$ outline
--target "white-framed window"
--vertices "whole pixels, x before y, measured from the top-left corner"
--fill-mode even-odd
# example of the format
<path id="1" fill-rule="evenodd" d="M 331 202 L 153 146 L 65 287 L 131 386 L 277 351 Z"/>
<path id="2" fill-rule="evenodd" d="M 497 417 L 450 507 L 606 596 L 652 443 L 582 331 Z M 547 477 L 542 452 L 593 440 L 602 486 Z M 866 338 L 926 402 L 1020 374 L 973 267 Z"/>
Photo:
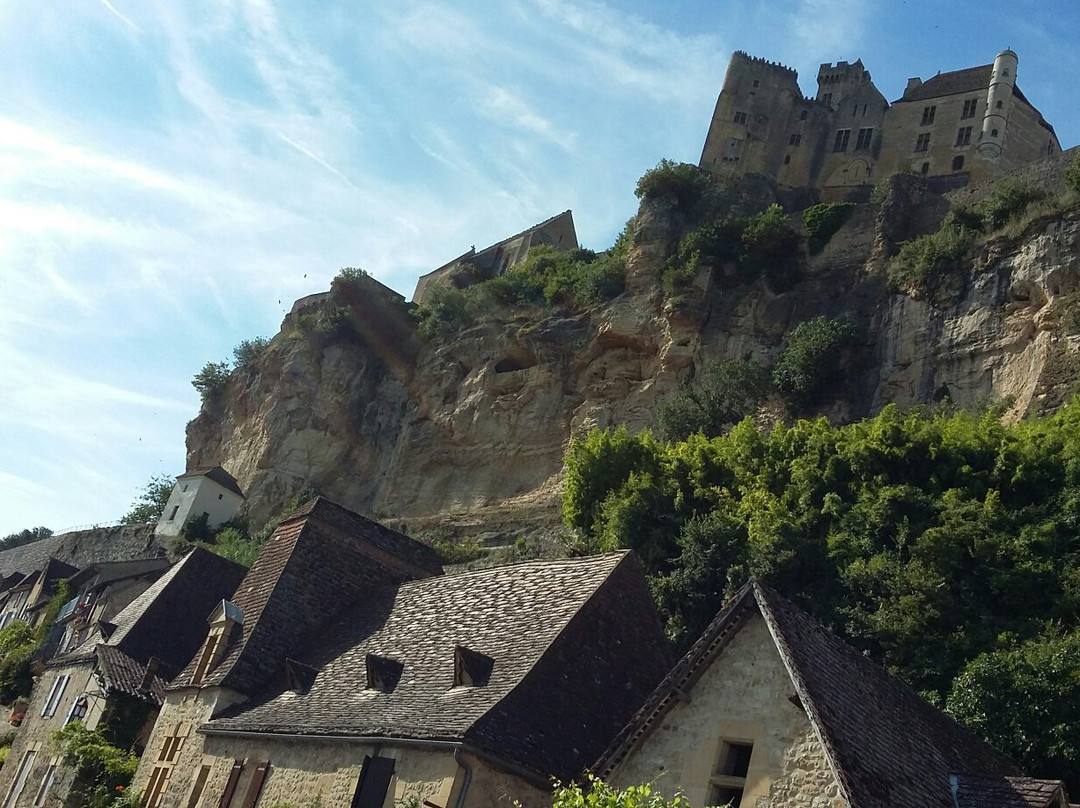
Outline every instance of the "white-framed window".
<path id="1" fill-rule="evenodd" d="M 52 687 L 42 709 L 41 716 L 46 717 L 54 715 L 70 678 L 68 675 L 60 674 L 54 679 Z"/>
<path id="2" fill-rule="evenodd" d="M 50 763 L 47 769 L 35 796 L 33 804 L 34 808 L 41 808 L 44 804 L 49 791 L 55 779 L 56 772 L 61 761 L 61 758 L 54 758 Z"/>
<path id="3" fill-rule="evenodd" d="M 35 760 L 37 752 L 33 749 L 28 749 L 24 754 L 19 766 L 19 768 L 10 788 L 4 803 L 4 808 L 12 808 L 16 803 L 25 785 Z"/>
<path id="4" fill-rule="evenodd" d="M 89 696 L 84 692 L 73 703 L 65 720 L 65 726 L 75 721 L 84 721 L 88 711 Z"/>

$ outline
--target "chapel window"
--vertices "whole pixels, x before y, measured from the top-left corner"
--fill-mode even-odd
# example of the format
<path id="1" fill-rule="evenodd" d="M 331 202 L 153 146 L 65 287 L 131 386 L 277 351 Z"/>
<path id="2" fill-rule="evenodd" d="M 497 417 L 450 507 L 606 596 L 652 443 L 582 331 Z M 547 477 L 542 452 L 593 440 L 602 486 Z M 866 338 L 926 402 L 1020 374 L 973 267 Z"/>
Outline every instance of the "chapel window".
<path id="1" fill-rule="evenodd" d="M 971 139 L 972 127 L 963 127 L 958 130 L 955 146 L 963 146 L 970 145 Z"/>
<path id="2" fill-rule="evenodd" d="M 959 171 L 963 169 L 964 161 L 964 155 L 957 155 L 953 158 L 952 165 L 952 171 Z"/>
<path id="3" fill-rule="evenodd" d="M 742 125 L 746 125 L 747 123 L 748 117 L 746 112 L 737 111 L 734 115 L 734 123 Z"/>
<path id="4" fill-rule="evenodd" d="M 921 125 L 926 126 L 934 123 L 936 112 L 936 106 L 926 106 L 923 111 Z"/>
<path id="5" fill-rule="evenodd" d="M 930 133 L 918 134 L 915 149 L 916 152 L 924 152 L 928 151 L 930 142 Z"/>
<path id="6" fill-rule="evenodd" d="M 965 100 L 961 118 L 964 119 L 975 117 L 977 109 L 978 99 L 974 97 L 973 99 Z"/>
<path id="7" fill-rule="evenodd" d="M 801 134 L 797 133 L 791 135 L 789 139 L 789 145 L 794 146 L 800 145 L 801 141 Z"/>

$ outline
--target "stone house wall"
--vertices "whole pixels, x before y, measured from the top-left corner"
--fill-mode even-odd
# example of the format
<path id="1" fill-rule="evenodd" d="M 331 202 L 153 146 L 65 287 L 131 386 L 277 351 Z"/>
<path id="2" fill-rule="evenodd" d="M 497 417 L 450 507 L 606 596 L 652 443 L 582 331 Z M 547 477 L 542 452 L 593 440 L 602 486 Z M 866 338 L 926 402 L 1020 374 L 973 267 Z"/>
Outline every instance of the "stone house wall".
<path id="1" fill-rule="evenodd" d="M 608 780 L 619 787 L 650 782 L 669 798 L 680 790 L 694 806 L 708 805 L 713 798 L 711 782 L 721 761 L 725 741 L 753 744 L 741 808 L 800 808 L 811 805 L 820 808 L 842 808 L 845 804 L 822 746 L 805 713 L 797 704 L 794 687 L 763 619 L 756 611 L 693 687 L 688 701 L 677 703 L 613 772 Z"/>
<path id="2" fill-rule="evenodd" d="M 5 802 L 9 799 L 17 778 L 24 780 L 12 805 L 16 808 L 33 805 L 51 766 L 57 766 L 43 804 L 49 807 L 60 806 L 73 785 L 75 774 L 73 767 L 63 765 L 62 758 L 53 741 L 53 735 L 64 726 L 74 704 L 83 694 L 94 694 L 100 691 L 90 660 L 61 667 L 50 667 L 39 679 L 34 689 L 24 720 L 17 733 L 6 763 L 0 771 L 0 794 Z M 84 725 L 89 729 L 97 728 L 107 702 L 101 695 L 90 695 Z M 51 715 L 43 716 L 42 710 L 53 689 L 54 682 L 61 676 L 70 677 Z M 24 778 L 19 778 L 20 765 L 29 751 L 34 753 L 33 762 Z"/>

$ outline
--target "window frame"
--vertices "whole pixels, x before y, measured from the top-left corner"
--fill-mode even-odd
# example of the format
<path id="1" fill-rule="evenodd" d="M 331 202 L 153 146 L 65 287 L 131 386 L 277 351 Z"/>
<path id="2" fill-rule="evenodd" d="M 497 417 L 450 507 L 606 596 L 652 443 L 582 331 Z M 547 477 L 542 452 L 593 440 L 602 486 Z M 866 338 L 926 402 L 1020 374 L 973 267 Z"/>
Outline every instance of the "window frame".
<path id="1" fill-rule="evenodd" d="M 851 132 L 850 128 L 838 129 L 835 136 L 832 153 L 846 153 L 849 145 Z"/>
<path id="2" fill-rule="evenodd" d="M 933 125 L 936 117 L 936 105 L 924 107 L 922 117 L 921 126 L 928 126 Z"/>
<path id="3" fill-rule="evenodd" d="M 42 707 L 41 713 L 41 717 L 50 717 L 54 716 L 59 706 L 59 703 L 70 679 L 70 676 L 66 674 L 58 674 L 54 680 L 48 696 Z"/>

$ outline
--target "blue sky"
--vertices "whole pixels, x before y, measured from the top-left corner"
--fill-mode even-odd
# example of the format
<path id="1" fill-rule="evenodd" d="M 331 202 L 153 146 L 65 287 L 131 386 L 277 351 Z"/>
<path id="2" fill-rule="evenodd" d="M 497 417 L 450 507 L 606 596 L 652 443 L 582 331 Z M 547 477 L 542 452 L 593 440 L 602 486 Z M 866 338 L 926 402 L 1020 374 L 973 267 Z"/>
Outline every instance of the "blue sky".
<path id="1" fill-rule="evenodd" d="M 206 361 L 224 359 L 242 338 L 272 335 L 295 298 L 325 289 L 341 266 L 359 266 L 409 296 L 418 276 L 474 245 L 488 244 L 570 207 L 584 245 L 604 249 L 635 209 L 634 181 L 662 157 L 696 162 L 730 52 L 738 48 L 797 68 L 804 91 L 810 94 L 819 62 L 862 59 L 887 97 L 899 97 L 907 77 L 987 63 L 1006 45 L 1020 54 L 1019 85 L 1054 125 L 1066 148 L 1080 141 L 1076 88 L 1080 83 L 1080 5 L 1073 1 L 775 0 L 570 2 L 559 0 L 295 2 L 291 0 L 52 0 L 46 3 L 0 0 L 0 458 L 0 535 L 39 523 L 57 529 L 119 518 L 151 474 L 179 474 L 184 467 L 184 425 L 199 409 L 191 378 Z"/>

